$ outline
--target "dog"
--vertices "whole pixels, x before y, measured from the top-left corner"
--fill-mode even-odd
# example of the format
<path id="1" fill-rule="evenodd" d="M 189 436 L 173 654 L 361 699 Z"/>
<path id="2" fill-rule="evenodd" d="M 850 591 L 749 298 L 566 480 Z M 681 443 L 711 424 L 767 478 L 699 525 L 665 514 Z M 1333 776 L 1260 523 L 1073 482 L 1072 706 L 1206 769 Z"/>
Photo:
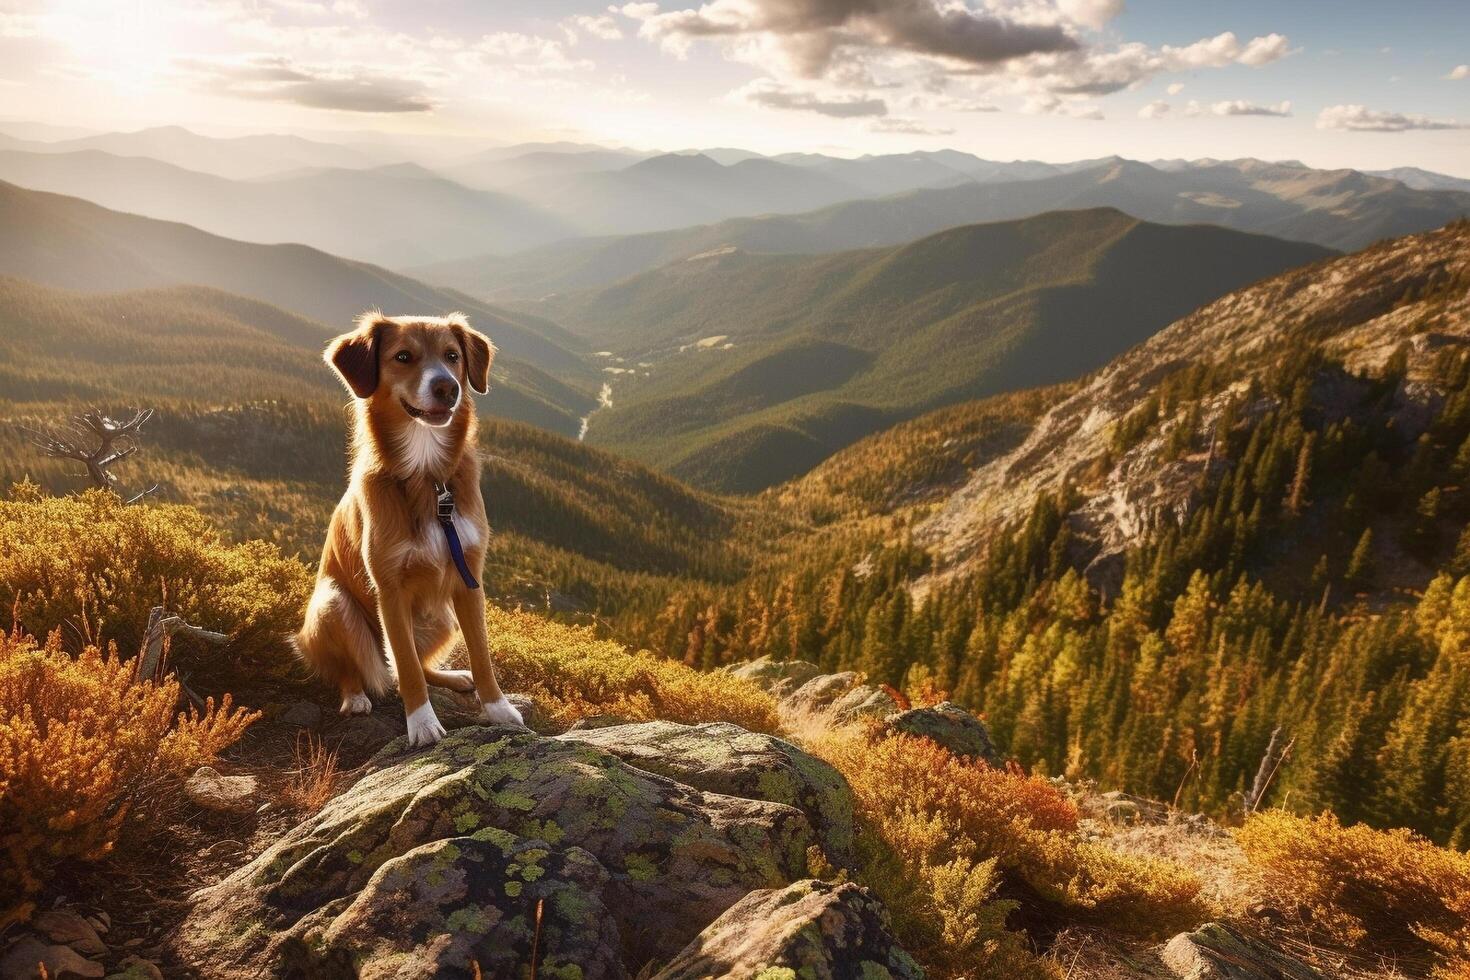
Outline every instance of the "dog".
<path id="1" fill-rule="evenodd" d="M 522 717 L 499 688 L 488 642 L 483 595 L 478 586 L 489 532 L 480 484 L 474 404 L 464 389 L 485 393 L 496 347 L 461 315 L 388 317 L 373 311 L 360 316 L 354 330 L 330 341 L 324 358 L 355 398 L 349 485 L 331 518 L 313 593 L 294 646 L 323 679 L 339 687 L 343 715 L 370 713 L 373 696 L 383 696 L 396 681 L 406 714 L 408 740 L 412 747 L 431 745 L 446 734 L 428 698 L 428 684 L 478 696 L 482 723 L 523 725 Z M 438 662 L 453 646 L 461 635 L 469 655 L 471 671 L 438 669 Z"/>

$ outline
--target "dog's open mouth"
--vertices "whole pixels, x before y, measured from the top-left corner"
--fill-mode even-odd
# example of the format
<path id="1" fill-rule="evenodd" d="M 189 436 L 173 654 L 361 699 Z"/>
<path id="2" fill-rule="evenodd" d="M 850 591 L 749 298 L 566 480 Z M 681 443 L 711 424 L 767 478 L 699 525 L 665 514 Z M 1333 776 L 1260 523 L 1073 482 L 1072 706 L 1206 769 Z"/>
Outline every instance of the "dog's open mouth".
<path id="1" fill-rule="evenodd" d="M 400 398 L 401 403 L 408 415 L 412 418 L 434 426 L 440 426 L 448 423 L 452 416 L 454 411 L 447 409 L 425 410 L 414 407 L 407 400 Z"/>

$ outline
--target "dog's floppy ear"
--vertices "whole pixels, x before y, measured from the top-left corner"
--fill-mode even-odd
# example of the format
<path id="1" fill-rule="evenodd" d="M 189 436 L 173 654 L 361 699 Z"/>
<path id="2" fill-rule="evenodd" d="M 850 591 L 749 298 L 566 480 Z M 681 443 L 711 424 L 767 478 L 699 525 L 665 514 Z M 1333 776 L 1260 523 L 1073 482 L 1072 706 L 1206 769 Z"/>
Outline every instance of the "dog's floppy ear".
<path id="1" fill-rule="evenodd" d="M 333 339 L 327 348 L 325 358 L 357 398 L 371 398 L 378 386 L 379 374 L 379 340 L 383 328 L 389 321 L 375 310 L 359 316 L 356 330 Z"/>
<path id="2" fill-rule="evenodd" d="M 487 337 L 470 327 L 466 318 L 459 314 L 453 314 L 448 319 L 451 327 L 463 346 L 466 358 L 466 379 L 475 392 L 483 394 L 488 390 L 489 371 L 497 350 L 494 344 Z"/>

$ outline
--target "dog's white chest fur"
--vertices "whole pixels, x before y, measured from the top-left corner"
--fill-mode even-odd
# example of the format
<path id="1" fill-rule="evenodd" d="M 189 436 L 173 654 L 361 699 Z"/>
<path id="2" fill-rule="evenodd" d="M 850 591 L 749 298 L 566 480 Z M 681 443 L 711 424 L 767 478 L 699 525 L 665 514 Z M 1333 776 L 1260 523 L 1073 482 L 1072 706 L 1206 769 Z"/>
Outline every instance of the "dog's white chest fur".
<path id="1" fill-rule="evenodd" d="M 444 462 L 450 438 L 445 430 L 417 423 L 405 427 L 399 436 L 400 464 L 406 475 L 440 468 Z"/>

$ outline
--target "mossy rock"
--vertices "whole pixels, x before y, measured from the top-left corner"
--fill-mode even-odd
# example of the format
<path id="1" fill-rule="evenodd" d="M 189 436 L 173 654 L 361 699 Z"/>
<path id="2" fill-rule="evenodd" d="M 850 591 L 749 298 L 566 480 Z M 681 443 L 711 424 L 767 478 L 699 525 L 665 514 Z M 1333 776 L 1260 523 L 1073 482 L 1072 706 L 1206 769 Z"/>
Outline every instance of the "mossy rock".
<path id="1" fill-rule="evenodd" d="M 800 809 L 810 819 L 827 859 L 841 865 L 850 863 L 853 843 L 853 797 L 845 778 L 828 763 L 777 737 L 747 731 L 728 722 L 687 725 L 664 721 L 653 721 L 569 732 L 559 737 L 598 747 L 647 772 L 659 774 L 704 791 L 789 805 Z"/>
<path id="2" fill-rule="evenodd" d="M 194 911 L 181 930 L 180 952 L 218 977 L 273 975 L 299 959 L 323 974 L 345 963 L 362 976 L 397 976 L 401 964 L 438 956 L 446 976 L 468 966 L 489 918 L 508 942 L 532 894 L 557 909 L 556 929 L 571 948 L 587 948 L 586 975 L 621 975 L 596 949 L 618 948 L 623 969 L 635 973 L 649 959 L 668 959 L 714 918 L 753 889 L 778 887 L 806 875 L 806 851 L 816 840 L 808 817 L 796 806 L 706 792 L 642 770 L 595 746 L 496 726 L 457 729 L 432 748 L 412 753 L 400 738 L 374 757 L 360 781 L 229 878 L 196 894 Z M 510 876 L 509 863 L 534 850 L 547 879 L 539 884 Z M 498 961 L 485 975 L 516 975 L 509 963 Z M 527 958 L 529 946 L 514 944 L 507 948 Z M 472 868 L 485 880 L 467 881 Z"/>
<path id="3" fill-rule="evenodd" d="M 865 889 L 855 884 L 807 880 L 783 888 L 753 892 L 722 915 L 653 978 L 659 980 L 746 980 L 750 978 L 806 980 L 919 980 L 925 973 L 898 944 L 891 931 L 886 909 Z"/>
<path id="4" fill-rule="evenodd" d="M 1003 762 L 983 721 L 959 706 L 947 701 L 929 707 L 915 708 L 891 715 L 886 719 L 885 726 L 888 730 L 931 739 L 957 755 L 980 760 L 996 767 L 1002 766 Z"/>

